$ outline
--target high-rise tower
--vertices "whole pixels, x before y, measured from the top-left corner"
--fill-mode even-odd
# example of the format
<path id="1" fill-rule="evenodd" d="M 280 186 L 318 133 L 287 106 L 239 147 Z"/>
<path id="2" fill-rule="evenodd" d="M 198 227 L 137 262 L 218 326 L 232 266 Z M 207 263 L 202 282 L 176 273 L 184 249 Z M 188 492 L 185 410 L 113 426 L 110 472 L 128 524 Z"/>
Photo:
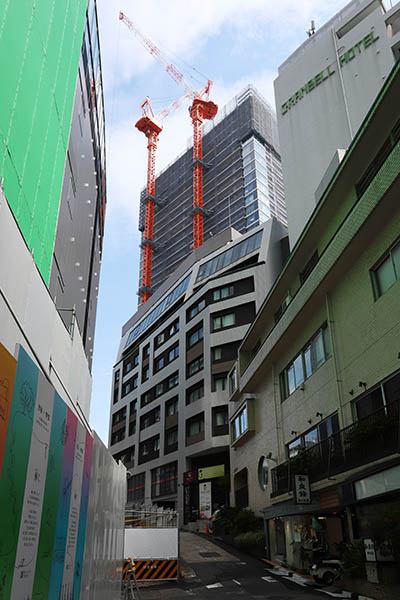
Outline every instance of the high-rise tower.
<path id="1" fill-rule="evenodd" d="M 241 233 L 245 233 L 271 217 L 275 217 L 286 226 L 286 212 L 275 116 L 270 106 L 254 88 L 249 86 L 220 111 L 214 119 L 203 126 L 203 162 L 205 163 L 203 193 L 204 221 L 204 241 L 231 226 Z M 154 248 L 152 274 L 153 293 L 159 286 L 193 250 L 192 214 L 193 180 L 193 151 L 189 148 L 157 176 L 155 190 L 156 206 L 154 220 Z M 143 232 L 144 222 L 145 190 L 141 197 L 139 228 Z"/>

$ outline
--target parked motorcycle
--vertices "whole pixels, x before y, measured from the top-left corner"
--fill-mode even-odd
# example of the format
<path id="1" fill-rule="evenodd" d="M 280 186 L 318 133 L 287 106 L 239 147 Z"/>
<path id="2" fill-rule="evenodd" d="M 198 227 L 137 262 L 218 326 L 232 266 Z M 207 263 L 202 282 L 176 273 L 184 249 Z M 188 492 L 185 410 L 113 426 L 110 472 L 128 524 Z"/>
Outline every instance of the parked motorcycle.
<path id="1" fill-rule="evenodd" d="M 332 558 L 326 558 L 322 559 L 319 559 L 314 562 L 311 567 L 311 574 L 317 583 L 322 583 L 327 586 L 331 585 L 342 577 L 343 571 L 342 564 L 340 560 Z"/>

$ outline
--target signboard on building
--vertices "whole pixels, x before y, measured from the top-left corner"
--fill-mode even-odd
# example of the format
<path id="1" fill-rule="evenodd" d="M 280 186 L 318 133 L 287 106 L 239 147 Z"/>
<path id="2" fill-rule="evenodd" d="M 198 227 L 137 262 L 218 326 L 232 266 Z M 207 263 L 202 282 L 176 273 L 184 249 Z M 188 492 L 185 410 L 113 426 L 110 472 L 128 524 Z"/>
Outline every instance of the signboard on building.
<path id="1" fill-rule="evenodd" d="M 197 471 L 195 470 L 190 470 L 192 471 L 184 472 L 183 476 L 183 480 L 185 484 L 187 484 L 197 481 Z"/>
<path id="2" fill-rule="evenodd" d="M 295 474 L 294 478 L 295 500 L 296 504 L 311 504 L 311 491 L 310 487 L 309 476 L 305 474 Z"/>
<path id="3" fill-rule="evenodd" d="M 377 558 L 376 559 L 375 545 L 373 540 L 371 539 L 364 539 L 363 542 L 364 542 L 364 546 L 366 561 L 375 562 L 376 562 Z"/>
<path id="4" fill-rule="evenodd" d="M 219 477 L 223 477 L 225 473 L 225 468 L 224 464 L 220 464 L 222 465 L 210 466 L 212 467 L 199 468 L 198 471 L 198 480 L 202 480 L 214 478 Z"/>
<path id="5" fill-rule="evenodd" d="M 209 519 L 212 514 L 212 509 L 211 482 L 207 481 L 199 484 L 199 513 L 200 519 Z"/>

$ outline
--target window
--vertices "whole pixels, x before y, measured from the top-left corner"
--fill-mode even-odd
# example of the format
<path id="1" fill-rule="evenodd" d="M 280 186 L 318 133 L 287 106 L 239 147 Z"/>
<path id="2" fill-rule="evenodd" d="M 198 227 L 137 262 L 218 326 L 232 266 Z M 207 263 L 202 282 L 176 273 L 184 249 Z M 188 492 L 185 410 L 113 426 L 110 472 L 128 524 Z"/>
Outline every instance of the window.
<path id="1" fill-rule="evenodd" d="M 136 353 L 131 354 L 126 358 L 124 359 L 123 364 L 123 375 L 125 375 L 138 365 L 139 361 L 139 351 L 134 352 Z"/>
<path id="2" fill-rule="evenodd" d="M 200 399 L 204 396 L 204 382 L 202 381 L 197 384 L 193 386 L 186 391 L 186 405 L 188 405 Z"/>
<path id="3" fill-rule="evenodd" d="M 202 415 L 194 417 L 193 419 L 189 419 L 187 422 L 186 435 L 187 437 L 191 437 L 204 432 L 204 416 L 202 413 Z"/>
<path id="4" fill-rule="evenodd" d="M 177 463 L 175 462 L 151 470 L 151 497 L 153 498 L 169 494 L 176 493 L 177 489 Z"/>
<path id="5" fill-rule="evenodd" d="M 119 382 L 120 378 L 120 372 L 118 369 L 115 373 L 114 378 L 114 384 L 117 384 Z"/>
<path id="6" fill-rule="evenodd" d="M 162 382 L 155 386 L 155 396 L 158 397 L 164 393 L 164 386 Z"/>
<path id="7" fill-rule="evenodd" d="M 143 359 L 144 359 L 150 356 L 150 346 L 148 343 L 143 349 Z"/>
<path id="8" fill-rule="evenodd" d="M 213 301 L 217 301 L 222 300 L 226 298 L 228 298 L 234 295 L 234 287 L 233 285 L 229 285 L 213 290 Z"/>
<path id="9" fill-rule="evenodd" d="M 216 362 L 221 360 L 222 358 L 222 347 L 216 347 L 212 349 L 212 358 L 213 362 Z"/>
<path id="10" fill-rule="evenodd" d="M 146 429 L 147 428 L 160 421 L 160 407 L 158 407 L 143 415 L 140 419 L 140 430 Z"/>
<path id="11" fill-rule="evenodd" d="M 144 500 L 145 496 L 145 473 L 141 473 L 133 476 L 128 480 L 128 487 L 127 502 L 136 502 Z"/>
<path id="12" fill-rule="evenodd" d="M 205 298 L 203 298 L 200 300 L 188 310 L 188 316 L 187 320 L 191 320 L 193 318 L 200 312 L 205 308 Z"/>
<path id="13" fill-rule="evenodd" d="M 170 389 L 178 385 L 179 381 L 179 378 L 178 373 L 174 373 L 168 380 L 168 389 Z"/>
<path id="14" fill-rule="evenodd" d="M 224 315 L 213 317 L 212 322 L 213 329 L 214 331 L 234 326 L 235 324 L 235 314 L 233 313 L 229 313 Z"/>
<path id="15" fill-rule="evenodd" d="M 262 238 L 262 231 L 260 231 L 255 234 L 236 244 L 224 252 L 220 254 L 215 258 L 208 261 L 200 265 L 196 281 L 197 282 L 209 276 L 234 262 L 240 258 L 260 247 Z M 246 197 L 256 186 L 256 180 L 248 185 L 245 190 Z"/>
<path id="16" fill-rule="evenodd" d="M 172 362 L 174 360 L 178 357 L 179 357 L 179 347 L 180 346 L 176 345 L 169 351 L 168 356 L 168 363 Z"/>
<path id="17" fill-rule="evenodd" d="M 165 413 L 166 411 L 166 416 L 171 416 L 177 413 L 178 411 L 178 397 L 174 397 L 174 398 L 166 402 L 166 408 Z"/>
<path id="18" fill-rule="evenodd" d="M 397 374 L 374 388 L 363 395 L 354 402 L 355 411 L 357 419 L 360 420 L 380 410 L 384 414 L 394 415 L 393 414 L 398 414 L 400 397 L 400 373 Z"/>
<path id="19" fill-rule="evenodd" d="M 147 440 L 139 444 L 139 464 L 140 464 L 149 460 L 153 460 L 154 458 L 158 458 L 160 446 L 160 440 L 158 435 Z"/>
<path id="20" fill-rule="evenodd" d="M 220 374 L 216 375 L 213 376 L 213 382 L 212 391 L 217 392 L 225 391 L 227 388 L 227 375 L 225 372 L 224 374 Z"/>
<path id="21" fill-rule="evenodd" d="M 192 347 L 194 345 L 203 339 L 204 332 L 203 331 L 203 326 L 201 323 L 201 326 L 196 329 L 188 335 L 188 348 Z"/>
<path id="22" fill-rule="evenodd" d="M 155 360 L 154 368 L 154 372 L 156 372 L 162 369 L 165 365 L 165 360 L 164 356 L 161 356 L 161 357 Z"/>
<path id="23" fill-rule="evenodd" d="M 135 375 L 122 385 L 121 396 L 122 397 L 126 396 L 129 393 L 133 390 L 137 388 L 138 384 L 138 375 Z"/>
<path id="24" fill-rule="evenodd" d="M 248 410 L 246 404 L 243 408 L 234 419 L 231 425 L 231 434 L 232 442 L 234 442 L 248 430 Z"/>
<path id="25" fill-rule="evenodd" d="M 215 436 L 226 435 L 229 433 L 228 414 L 228 406 L 221 406 L 217 407 L 212 407 L 212 435 Z"/>
<path id="26" fill-rule="evenodd" d="M 379 298 L 382 295 L 398 280 L 400 279 L 400 241 L 397 241 L 397 244 L 393 245 L 385 255 L 371 271 L 372 280 L 373 284 L 375 299 Z"/>
<path id="27" fill-rule="evenodd" d="M 177 319 L 167 327 L 160 333 L 155 337 L 154 343 L 155 349 L 157 349 L 172 337 L 176 333 L 179 331 L 179 319 Z"/>
<path id="28" fill-rule="evenodd" d="M 131 400 L 130 407 L 130 417 L 135 413 L 137 409 L 136 410 L 137 405 L 137 401 L 136 399 L 132 401 Z"/>
<path id="29" fill-rule="evenodd" d="M 191 361 L 187 366 L 187 376 L 189 377 L 203 369 L 203 356 L 201 356 Z"/>
<path id="30" fill-rule="evenodd" d="M 321 329 L 317 332 L 306 346 L 293 360 L 280 375 L 281 391 L 282 401 L 290 395 L 328 359 L 331 355 L 330 341 L 329 334 L 329 329 L 325 323 Z"/>
<path id="31" fill-rule="evenodd" d="M 166 446 L 171 446 L 177 444 L 178 440 L 178 428 L 176 428 L 171 430 L 166 433 Z"/>
<path id="32" fill-rule="evenodd" d="M 291 300 L 291 295 L 289 291 L 287 295 L 279 307 L 274 316 L 276 324 L 279 321 L 289 305 Z"/>
<path id="33" fill-rule="evenodd" d="M 125 406 L 115 413 L 113 414 L 112 419 L 112 425 L 115 425 L 123 421 L 125 421 L 126 417 L 126 406 Z"/>
<path id="34" fill-rule="evenodd" d="M 133 466 L 135 454 L 135 446 L 133 445 L 128 448 L 118 453 L 113 455 L 113 457 L 117 462 L 120 461 L 126 466 Z"/>
<path id="35" fill-rule="evenodd" d="M 125 438 L 125 425 L 123 428 L 111 434 L 111 445 L 113 445 L 121 441 Z"/>
<path id="36" fill-rule="evenodd" d="M 145 367 L 142 372 L 142 382 L 148 381 L 150 372 L 149 367 Z"/>
<path id="37" fill-rule="evenodd" d="M 288 458 L 292 458 L 296 456 L 301 452 L 309 449 L 315 446 L 335 433 L 339 431 L 339 422 L 337 413 L 334 414 L 322 421 L 315 427 L 299 436 L 288 444 L 286 445 Z"/>
<path id="38" fill-rule="evenodd" d="M 129 436 L 134 435 L 136 432 L 136 420 L 130 423 L 129 424 Z"/>
<path id="39" fill-rule="evenodd" d="M 171 292 L 166 296 L 162 302 L 149 313 L 147 315 L 129 334 L 126 346 L 130 345 L 133 341 L 157 319 L 164 311 L 187 290 L 191 276 L 190 272 L 181 283 Z"/>
<path id="40" fill-rule="evenodd" d="M 301 271 L 299 275 L 300 277 L 300 281 L 301 285 L 304 283 L 309 276 L 319 260 L 318 251 L 316 250 L 305 266 L 303 270 Z"/>

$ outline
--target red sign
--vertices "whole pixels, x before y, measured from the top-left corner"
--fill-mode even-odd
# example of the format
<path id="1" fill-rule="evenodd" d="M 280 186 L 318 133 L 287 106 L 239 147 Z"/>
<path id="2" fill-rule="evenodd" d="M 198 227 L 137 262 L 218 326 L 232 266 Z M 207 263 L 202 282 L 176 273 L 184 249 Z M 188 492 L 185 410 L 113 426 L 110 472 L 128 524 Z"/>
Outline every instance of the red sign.
<path id="1" fill-rule="evenodd" d="M 183 479 L 184 483 L 191 483 L 195 481 L 197 481 L 197 470 L 193 470 L 191 471 L 185 472 L 183 475 Z"/>

